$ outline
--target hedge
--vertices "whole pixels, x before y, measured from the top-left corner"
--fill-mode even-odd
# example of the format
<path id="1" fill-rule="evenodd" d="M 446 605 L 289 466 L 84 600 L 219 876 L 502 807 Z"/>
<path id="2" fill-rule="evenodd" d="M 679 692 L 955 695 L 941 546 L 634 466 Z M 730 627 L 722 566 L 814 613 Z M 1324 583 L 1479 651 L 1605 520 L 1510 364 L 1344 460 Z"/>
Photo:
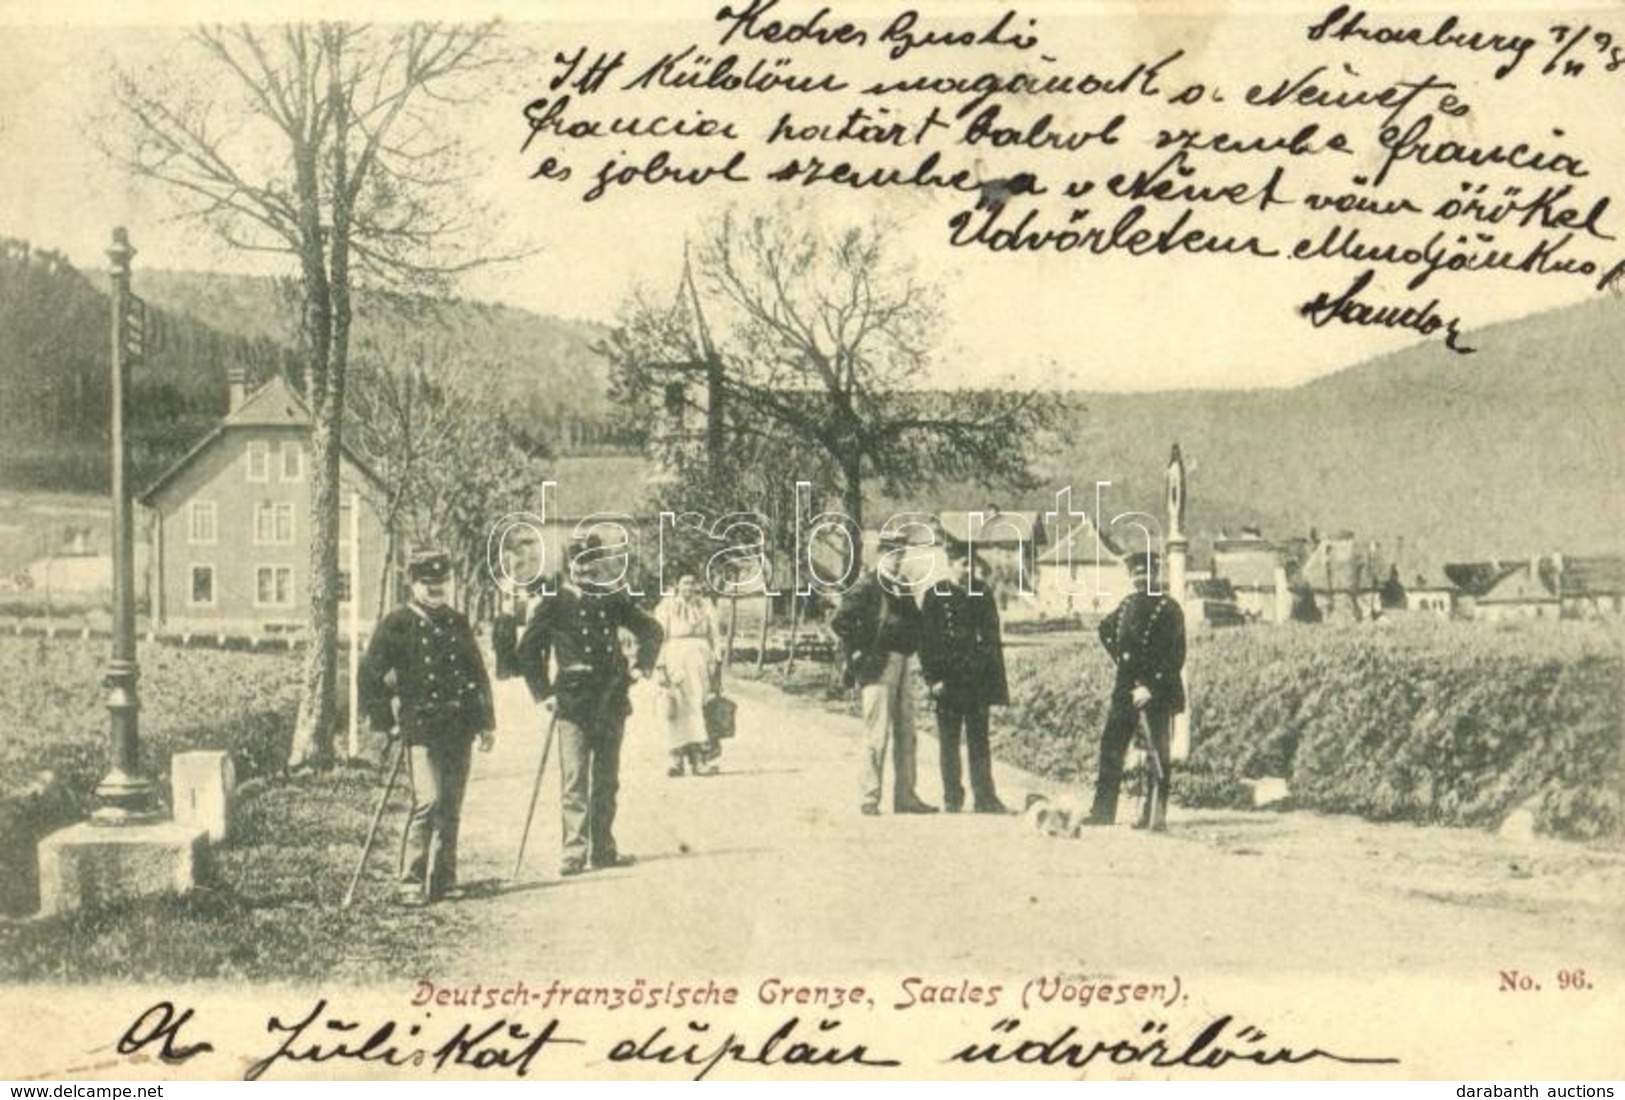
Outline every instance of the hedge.
<path id="1" fill-rule="evenodd" d="M 1577 840 L 1625 835 L 1625 755 L 1622 751 L 1625 633 L 1618 624 L 1571 622 L 1492 623 L 1391 620 L 1364 624 L 1285 625 L 1193 635 L 1189 660 L 1194 748 L 1190 759 L 1176 769 L 1174 800 L 1188 806 L 1235 807 L 1250 805 L 1249 778 L 1286 777 L 1295 806 L 1373 819 L 1494 828 L 1513 810 L 1532 801 L 1539 830 Z M 1113 670 L 1097 645 L 1066 645 L 1011 662 L 1013 707 L 995 726 L 995 751 L 1004 759 L 1065 783 L 1090 781 Z"/>

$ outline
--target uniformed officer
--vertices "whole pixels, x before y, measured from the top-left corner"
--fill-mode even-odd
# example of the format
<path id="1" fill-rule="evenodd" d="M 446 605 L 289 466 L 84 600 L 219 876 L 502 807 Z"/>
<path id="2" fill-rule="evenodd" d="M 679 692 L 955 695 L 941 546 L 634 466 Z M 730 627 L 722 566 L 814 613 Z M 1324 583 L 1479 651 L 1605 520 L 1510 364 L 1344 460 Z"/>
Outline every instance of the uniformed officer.
<path id="1" fill-rule="evenodd" d="M 394 731 L 404 738 L 411 766 L 413 800 L 400 873 L 402 903 L 418 904 L 457 894 L 457 847 L 460 815 L 470 767 L 472 743 L 477 737 L 482 751 L 489 751 L 494 742 L 494 713 L 489 681 L 468 619 L 446 603 L 451 561 L 443 551 L 414 553 L 407 568 L 413 596 L 408 604 L 392 611 L 380 621 L 359 668 L 358 694 L 374 730 Z"/>
<path id="2" fill-rule="evenodd" d="M 545 596 L 535 605 L 518 646 L 518 658 L 533 698 L 555 707 L 561 764 L 563 840 L 560 874 L 571 877 L 588 869 L 629 865 L 634 857 L 619 851 L 612 831 L 617 810 L 620 751 L 630 705 L 628 690 L 633 676 L 620 646 L 619 631 L 627 628 L 637 640 L 635 666 L 639 675 L 649 677 L 657 660 L 663 633 L 655 620 L 637 607 L 623 587 L 615 584 L 617 556 L 604 550 L 596 538 L 572 541 L 567 548 L 569 578 L 556 595 Z"/>
<path id="3" fill-rule="evenodd" d="M 1116 666 L 1116 678 L 1101 743 L 1094 800 L 1088 825 L 1114 824 L 1125 752 L 1144 715 L 1158 767 L 1148 760 L 1148 794 L 1136 828 L 1166 829 L 1172 718 L 1186 707 L 1182 676 L 1186 644 L 1183 612 L 1177 601 L 1165 594 L 1150 594 L 1150 580 L 1158 574 L 1160 558 L 1149 551 L 1129 559 L 1133 590 L 1099 626 L 1100 640 Z"/>
<path id="4" fill-rule="evenodd" d="M 957 814 L 964 805 L 960 752 L 962 734 L 968 758 L 973 810 L 978 813 L 1008 813 L 1008 808 L 998 799 L 992 774 L 988 733 L 990 706 L 1009 704 L 998 607 L 983 578 L 975 572 L 975 557 L 970 544 L 954 541 L 948 545 L 949 578 L 927 590 L 922 603 L 919 663 L 936 709 L 945 810 Z"/>

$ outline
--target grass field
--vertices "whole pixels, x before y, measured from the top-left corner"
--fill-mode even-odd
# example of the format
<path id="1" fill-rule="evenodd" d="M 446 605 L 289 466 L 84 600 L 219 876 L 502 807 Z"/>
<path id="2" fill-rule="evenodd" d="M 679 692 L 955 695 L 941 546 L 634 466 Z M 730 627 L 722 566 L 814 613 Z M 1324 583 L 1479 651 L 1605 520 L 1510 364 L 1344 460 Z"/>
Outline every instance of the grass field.
<path id="1" fill-rule="evenodd" d="M 344 765 L 327 775 L 282 775 L 298 701 L 298 656 L 285 653 L 245 653 L 144 644 L 140 647 L 142 766 L 165 789 L 171 753 L 200 748 L 230 750 L 241 782 L 232 842 L 211 852 L 212 874 L 192 896 L 148 900 L 113 911 L 42 921 L 0 921 L 0 980 L 90 981 L 168 979 L 270 979 L 377 980 L 404 972 L 456 917 L 452 910 L 404 911 L 387 904 L 396 834 L 382 836 L 357 906 L 341 913 L 337 906 L 362 844 L 380 787 L 377 769 L 367 762 Z M 34 909 L 34 849 L 38 836 L 81 816 L 107 764 L 107 718 L 100 681 L 106 641 L 0 637 L 0 717 L 7 734 L 0 742 L 0 796 L 14 795 L 44 770 L 55 772 L 70 799 L 43 804 L 39 813 L 0 812 L 0 910 L 18 915 Z M 409 795 L 401 784 L 388 819 L 398 833 Z"/>

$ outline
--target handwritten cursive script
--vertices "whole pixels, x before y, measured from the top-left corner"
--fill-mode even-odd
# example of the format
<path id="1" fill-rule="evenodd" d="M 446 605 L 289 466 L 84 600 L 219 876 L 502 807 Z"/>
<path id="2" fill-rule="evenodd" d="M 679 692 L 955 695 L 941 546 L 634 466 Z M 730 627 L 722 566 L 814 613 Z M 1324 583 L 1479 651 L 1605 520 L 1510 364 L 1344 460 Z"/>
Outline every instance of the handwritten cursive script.
<path id="1" fill-rule="evenodd" d="M 501 1019 L 480 1027 L 462 1022 L 448 1038 L 438 1044 L 424 1037 L 427 1021 L 404 1025 L 394 1020 L 369 1023 L 342 1017 L 328 1011 L 328 1001 L 319 999 L 302 1017 L 287 1023 L 275 1015 L 267 1022 L 267 1030 L 284 1037 L 275 1051 L 250 1065 L 243 1078 L 255 1081 L 279 1063 L 346 1061 L 381 1064 L 393 1067 L 428 1067 L 436 1073 L 450 1066 L 482 1070 L 505 1069 L 522 1078 L 527 1075 L 535 1059 L 551 1046 L 582 1045 L 584 1041 L 560 1036 L 560 1022 L 553 1018 L 538 1026 Z"/>
<path id="2" fill-rule="evenodd" d="M 1285 1044 L 1267 1042 L 1269 1035 L 1256 1025 L 1238 1023 L 1232 1014 L 1216 1017 L 1185 1040 L 1172 1036 L 1168 1022 L 1147 1020 L 1133 1037 L 1089 1038 L 1079 1036 L 1079 1028 L 1070 1025 L 1048 1039 L 1024 1038 L 1020 1018 L 1009 1017 L 998 1020 L 990 1029 L 999 1039 L 967 1044 L 948 1057 L 949 1062 L 994 1065 L 1013 1063 L 1081 1069 L 1101 1061 L 1113 1065 L 1144 1065 L 1160 1068 L 1218 1069 L 1232 1062 L 1247 1062 L 1263 1066 L 1300 1064 L 1317 1060 L 1364 1065 L 1398 1064 L 1398 1058 L 1342 1055 L 1316 1046 L 1301 1049 Z"/>
<path id="3" fill-rule="evenodd" d="M 793 1016 L 779 1025 L 764 1041 L 746 1040 L 731 1032 L 721 1041 L 710 1036 L 710 1024 L 692 1021 L 687 1024 L 688 1037 L 668 1037 L 666 1026 L 660 1026 L 640 1040 L 625 1039 L 615 1042 L 608 1053 L 611 1062 L 650 1062 L 698 1067 L 694 1080 L 703 1080 L 722 1063 L 780 1067 L 853 1065 L 871 1068 L 897 1068 L 903 1064 L 899 1060 L 873 1055 L 865 1043 L 827 1044 L 816 1041 L 842 1027 L 839 1020 L 822 1019 L 815 1025 L 813 1037 L 801 1038 L 802 1020 Z"/>

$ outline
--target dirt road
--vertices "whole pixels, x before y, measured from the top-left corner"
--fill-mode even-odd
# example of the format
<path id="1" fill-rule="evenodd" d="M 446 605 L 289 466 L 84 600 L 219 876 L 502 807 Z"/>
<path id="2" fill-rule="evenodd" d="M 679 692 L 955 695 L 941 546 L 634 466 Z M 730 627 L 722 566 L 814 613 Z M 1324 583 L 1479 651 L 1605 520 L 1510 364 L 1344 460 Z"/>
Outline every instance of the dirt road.
<path id="1" fill-rule="evenodd" d="M 559 880 L 556 753 L 520 881 L 507 883 L 541 742 L 541 717 L 517 682 L 499 684 L 500 744 L 476 763 L 465 814 L 464 879 L 488 881 L 489 892 L 458 904 L 478 930 L 431 961 L 446 982 L 506 976 L 737 976 L 1044 970 L 1083 974 L 1206 972 L 1429 975 L 1489 984 L 1500 970 L 1587 966 L 1619 973 L 1625 958 L 1625 855 L 1557 842 L 1511 843 L 1468 831 L 1381 825 L 1315 815 L 1174 810 L 1164 837 L 1115 827 L 1070 842 L 1029 835 L 1016 817 L 859 815 L 859 723 L 756 683 L 736 686 L 740 730 L 717 777 L 669 779 L 660 735 L 634 718 L 625 747 L 618 840 L 636 866 Z M 1001 795 L 1013 806 L 1047 784 L 1001 765 L 996 772 Z M 921 738 L 920 794 L 940 804 L 935 740 Z"/>

